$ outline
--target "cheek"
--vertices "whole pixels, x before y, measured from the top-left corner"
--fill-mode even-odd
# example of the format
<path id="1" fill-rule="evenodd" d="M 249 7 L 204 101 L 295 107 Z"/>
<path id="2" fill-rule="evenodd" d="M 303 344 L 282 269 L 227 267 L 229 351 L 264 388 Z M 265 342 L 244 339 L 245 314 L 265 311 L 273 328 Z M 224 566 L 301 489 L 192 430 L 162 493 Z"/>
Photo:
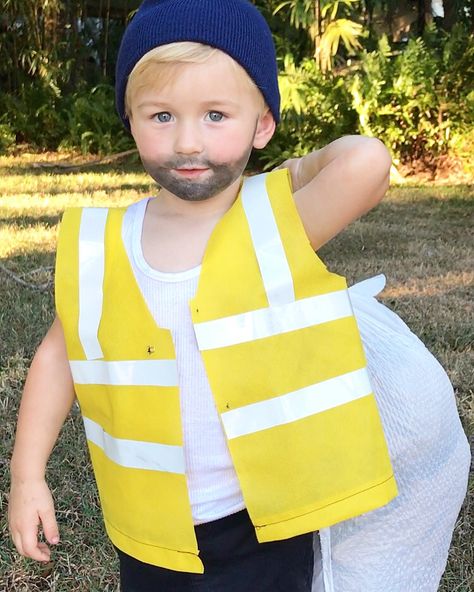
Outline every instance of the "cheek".
<path id="1" fill-rule="evenodd" d="M 227 130 L 223 133 L 219 134 L 219 136 L 213 139 L 213 142 L 208 144 L 208 156 L 217 164 L 237 161 L 241 159 L 243 154 L 245 154 L 251 149 L 253 142 L 253 130 L 249 131 L 236 128 Z"/>
<path id="2" fill-rule="evenodd" d="M 157 156 L 168 153 L 166 139 L 166 134 L 157 134 L 156 131 L 137 129 L 132 129 L 132 134 L 140 154 L 152 156 Z"/>

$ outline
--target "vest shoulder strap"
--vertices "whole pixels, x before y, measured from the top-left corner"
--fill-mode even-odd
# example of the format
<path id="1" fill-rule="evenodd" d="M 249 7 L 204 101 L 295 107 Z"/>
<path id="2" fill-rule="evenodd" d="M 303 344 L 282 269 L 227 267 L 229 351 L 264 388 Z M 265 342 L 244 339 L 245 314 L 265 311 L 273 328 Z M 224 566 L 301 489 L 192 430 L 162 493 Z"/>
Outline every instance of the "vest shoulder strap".
<path id="1" fill-rule="evenodd" d="M 77 351 L 69 352 L 72 359 L 94 360 L 103 358 L 103 353 L 97 337 L 102 311 L 105 253 L 104 241 L 109 209 L 105 208 L 88 207 L 86 208 L 72 208 L 65 211 L 60 226 L 57 251 L 55 284 L 57 313 L 63 324 L 69 326 L 68 334 L 75 334 L 75 327 L 79 336 L 77 347 L 72 347 Z"/>

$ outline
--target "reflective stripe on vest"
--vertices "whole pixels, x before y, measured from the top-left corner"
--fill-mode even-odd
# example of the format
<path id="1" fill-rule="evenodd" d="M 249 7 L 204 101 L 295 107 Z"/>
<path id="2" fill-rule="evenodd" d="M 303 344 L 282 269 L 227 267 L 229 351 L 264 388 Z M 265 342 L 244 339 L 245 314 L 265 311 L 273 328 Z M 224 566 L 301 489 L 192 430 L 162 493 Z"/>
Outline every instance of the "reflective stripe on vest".
<path id="1" fill-rule="evenodd" d="M 103 353 L 97 337 L 98 329 L 102 315 L 104 266 L 104 238 L 105 228 L 108 212 L 108 208 L 90 208 L 82 210 L 79 243 L 79 324 L 78 333 L 87 359 L 91 360 L 103 357 Z"/>
<path id="2" fill-rule="evenodd" d="M 182 474 L 185 474 L 185 464 L 183 448 L 179 446 L 174 446 L 116 438 L 105 432 L 99 424 L 84 416 L 83 420 L 87 439 L 101 449 L 109 459 L 124 467 Z"/>
<path id="3" fill-rule="evenodd" d="M 361 369 L 315 384 L 311 385 L 290 393 L 264 401 L 252 404 L 223 413 L 221 416 L 227 437 L 231 439 L 299 420 L 309 416 L 350 402 L 362 397 L 370 395 L 372 391 L 366 369 Z"/>
<path id="4" fill-rule="evenodd" d="M 178 386 L 177 366 L 175 360 L 135 360 L 133 361 L 70 361 L 70 366 L 73 377 L 74 383 L 81 384 L 115 385 L 133 386 Z"/>
<path id="5" fill-rule="evenodd" d="M 270 306 L 275 306 L 294 301 L 295 297 L 291 272 L 279 234 L 266 187 L 266 173 L 245 180 L 242 189 L 242 204 L 249 224 L 251 237 L 253 242 L 268 300 Z"/>
<path id="6" fill-rule="evenodd" d="M 200 351 L 220 348 L 260 339 L 351 316 L 353 315 L 352 308 L 347 290 L 342 290 L 328 294 L 319 295 L 300 300 L 283 305 L 253 311 L 210 321 L 195 324 L 195 331 Z"/>

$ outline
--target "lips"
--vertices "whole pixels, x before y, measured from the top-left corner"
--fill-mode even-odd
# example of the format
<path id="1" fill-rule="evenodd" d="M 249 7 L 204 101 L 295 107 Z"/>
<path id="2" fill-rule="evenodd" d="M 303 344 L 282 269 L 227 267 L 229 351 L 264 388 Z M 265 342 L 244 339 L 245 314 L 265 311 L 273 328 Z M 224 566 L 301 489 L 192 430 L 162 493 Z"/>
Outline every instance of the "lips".
<path id="1" fill-rule="evenodd" d="M 210 169 L 207 168 L 177 168 L 172 170 L 180 176 L 190 178 L 198 177 Z"/>

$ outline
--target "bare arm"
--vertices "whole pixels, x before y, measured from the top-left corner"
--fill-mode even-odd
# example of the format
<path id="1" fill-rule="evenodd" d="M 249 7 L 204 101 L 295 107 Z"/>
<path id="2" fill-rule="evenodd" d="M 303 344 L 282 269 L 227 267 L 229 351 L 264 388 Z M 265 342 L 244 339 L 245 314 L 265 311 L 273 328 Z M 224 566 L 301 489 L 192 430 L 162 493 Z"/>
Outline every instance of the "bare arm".
<path id="1" fill-rule="evenodd" d="M 47 545 L 38 541 L 38 528 L 41 524 L 48 543 L 55 544 L 60 540 L 56 523 L 52 498 L 45 481 L 46 464 L 64 421 L 68 414 L 75 397 L 73 384 L 68 362 L 63 332 L 60 321 L 56 318 L 47 334 L 36 352 L 27 377 L 20 406 L 16 437 L 11 466 L 11 487 L 9 509 L 9 522 L 13 540 L 18 550 L 21 554 L 40 561 L 47 561 L 51 555 Z"/>
<path id="2" fill-rule="evenodd" d="M 346 136 L 331 143 L 323 148 L 298 159 L 290 159 L 278 168 L 288 167 L 292 176 L 295 202 L 313 248 L 317 249 L 335 236 L 350 223 L 378 204 L 388 189 L 391 160 L 390 155 L 383 143 L 376 139 L 362 136 Z"/>

